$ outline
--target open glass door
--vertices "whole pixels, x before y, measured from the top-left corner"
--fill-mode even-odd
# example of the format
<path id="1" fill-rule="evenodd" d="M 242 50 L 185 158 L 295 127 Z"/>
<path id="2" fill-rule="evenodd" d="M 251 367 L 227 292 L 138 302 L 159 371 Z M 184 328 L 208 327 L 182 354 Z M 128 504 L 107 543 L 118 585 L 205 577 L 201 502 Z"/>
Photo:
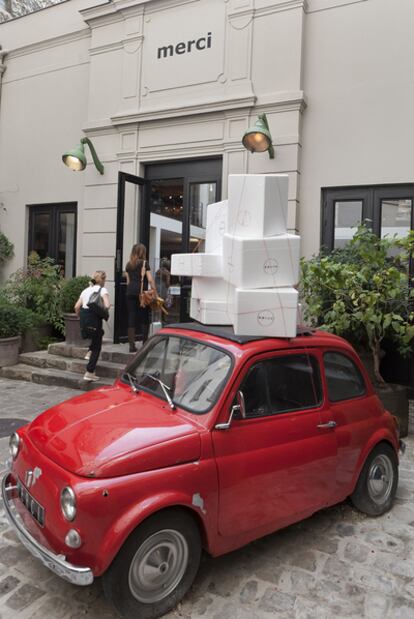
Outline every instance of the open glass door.
<path id="1" fill-rule="evenodd" d="M 145 214 L 143 195 L 145 179 L 123 172 L 119 172 L 118 179 L 117 220 L 115 267 L 115 303 L 114 326 L 114 343 L 127 341 L 127 316 L 126 293 L 126 280 L 123 273 L 131 251 L 132 246 L 136 243 L 148 244 L 147 224 Z"/>

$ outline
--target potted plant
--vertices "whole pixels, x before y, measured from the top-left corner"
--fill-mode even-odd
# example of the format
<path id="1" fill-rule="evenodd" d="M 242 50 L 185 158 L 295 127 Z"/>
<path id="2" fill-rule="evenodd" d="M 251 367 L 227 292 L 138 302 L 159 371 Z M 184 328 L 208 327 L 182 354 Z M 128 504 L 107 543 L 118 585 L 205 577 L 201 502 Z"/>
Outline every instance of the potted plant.
<path id="1" fill-rule="evenodd" d="M 0 299 L 0 367 L 11 366 L 18 362 L 19 349 L 22 335 L 34 327 L 38 322 L 38 318 L 35 313 L 25 308 L 13 305 L 4 301 L 4 299 Z"/>
<path id="2" fill-rule="evenodd" d="M 26 352 L 38 349 L 40 340 L 58 334 L 64 334 L 64 324 L 61 306 L 60 294 L 63 280 L 60 274 L 59 266 L 50 258 L 41 259 L 36 252 L 32 252 L 28 258 L 27 265 L 10 276 L 4 286 L 3 295 L 9 303 L 24 307 L 36 313 L 41 319 L 36 329 L 31 330 L 26 333 L 23 339 L 22 350 Z"/>
<path id="3" fill-rule="evenodd" d="M 408 400 L 405 387 L 384 382 L 380 368 L 382 352 L 381 345 L 385 337 L 403 356 L 411 353 L 411 341 L 414 336 L 414 290 L 410 285 L 408 273 L 409 260 L 414 251 L 414 234 L 410 233 L 405 239 L 389 238 L 380 238 L 364 225 L 360 225 L 350 242 L 343 248 L 335 250 L 330 254 L 322 253 L 307 261 L 302 260 L 301 294 L 304 301 L 304 317 L 313 325 L 344 337 L 352 343 L 365 361 L 375 387 L 386 408 L 399 418 L 401 434 L 406 436 L 408 429 Z"/>
<path id="4" fill-rule="evenodd" d="M 64 282 L 61 291 L 61 305 L 65 326 L 65 340 L 67 344 L 74 345 L 84 345 L 84 342 L 81 337 L 80 332 L 79 318 L 74 312 L 74 306 L 79 297 L 81 292 L 88 286 L 90 280 L 89 276 L 77 276 Z"/>

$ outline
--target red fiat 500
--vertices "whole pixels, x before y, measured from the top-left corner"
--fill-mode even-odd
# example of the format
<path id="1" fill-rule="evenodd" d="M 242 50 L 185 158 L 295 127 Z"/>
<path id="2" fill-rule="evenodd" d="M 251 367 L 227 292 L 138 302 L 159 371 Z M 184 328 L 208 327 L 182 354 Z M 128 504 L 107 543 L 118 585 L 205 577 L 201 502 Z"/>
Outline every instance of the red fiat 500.
<path id="1" fill-rule="evenodd" d="M 391 508 L 398 484 L 398 434 L 396 421 L 381 405 L 353 348 L 342 339 L 322 332 L 302 333 L 291 340 L 234 336 L 230 329 L 188 324 L 165 328 L 152 338 L 113 386 L 94 390 L 49 409 L 10 438 L 11 469 L 3 479 L 2 491 L 6 512 L 25 546 L 51 570 L 73 583 L 87 585 L 102 574 L 105 593 L 124 618 L 156 618 L 175 606 L 194 581 L 202 549 L 216 557 L 349 497 L 359 510 L 376 517 Z"/>

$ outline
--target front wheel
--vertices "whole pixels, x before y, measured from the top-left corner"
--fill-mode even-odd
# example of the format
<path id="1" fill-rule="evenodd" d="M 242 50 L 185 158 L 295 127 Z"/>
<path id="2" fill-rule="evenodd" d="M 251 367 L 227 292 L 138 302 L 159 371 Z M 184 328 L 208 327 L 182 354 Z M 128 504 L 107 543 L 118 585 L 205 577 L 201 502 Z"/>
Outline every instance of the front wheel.
<path id="1" fill-rule="evenodd" d="M 126 619 L 156 619 L 176 606 L 191 586 L 199 567 L 201 552 L 201 544 L 199 530 L 192 517 L 184 512 L 169 510 L 152 516 L 132 533 L 103 577 L 103 585 L 106 596 L 120 614 Z"/>
<path id="2" fill-rule="evenodd" d="M 362 469 L 356 486 L 351 498 L 354 505 L 358 510 L 371 516 L 379 516 L 385 513 L 392 507 L 396 493 L 398 484 L 398 460 L 394 449 L 389 444 L 381 443 L 374 448 L 369 455 Z"/>

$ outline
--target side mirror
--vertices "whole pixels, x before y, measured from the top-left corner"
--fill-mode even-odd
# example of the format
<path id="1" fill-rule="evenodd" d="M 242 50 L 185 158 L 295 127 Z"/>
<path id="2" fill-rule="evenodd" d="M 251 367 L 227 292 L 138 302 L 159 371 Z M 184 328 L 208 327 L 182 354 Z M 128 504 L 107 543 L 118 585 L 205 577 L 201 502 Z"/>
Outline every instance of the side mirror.
<path id="1" fill-rule="evenodd" d="M 231 410 L 230 415 L 228 422 L 216 424 L 215 429 L 218 430 L 228 430 L 230 427 L 235 413 L 239 413 L 243 419 L 246 418 L 246 413 L 244 396 L 242 391 L 237 391 L 237 404 L 233 406 Z"/>

